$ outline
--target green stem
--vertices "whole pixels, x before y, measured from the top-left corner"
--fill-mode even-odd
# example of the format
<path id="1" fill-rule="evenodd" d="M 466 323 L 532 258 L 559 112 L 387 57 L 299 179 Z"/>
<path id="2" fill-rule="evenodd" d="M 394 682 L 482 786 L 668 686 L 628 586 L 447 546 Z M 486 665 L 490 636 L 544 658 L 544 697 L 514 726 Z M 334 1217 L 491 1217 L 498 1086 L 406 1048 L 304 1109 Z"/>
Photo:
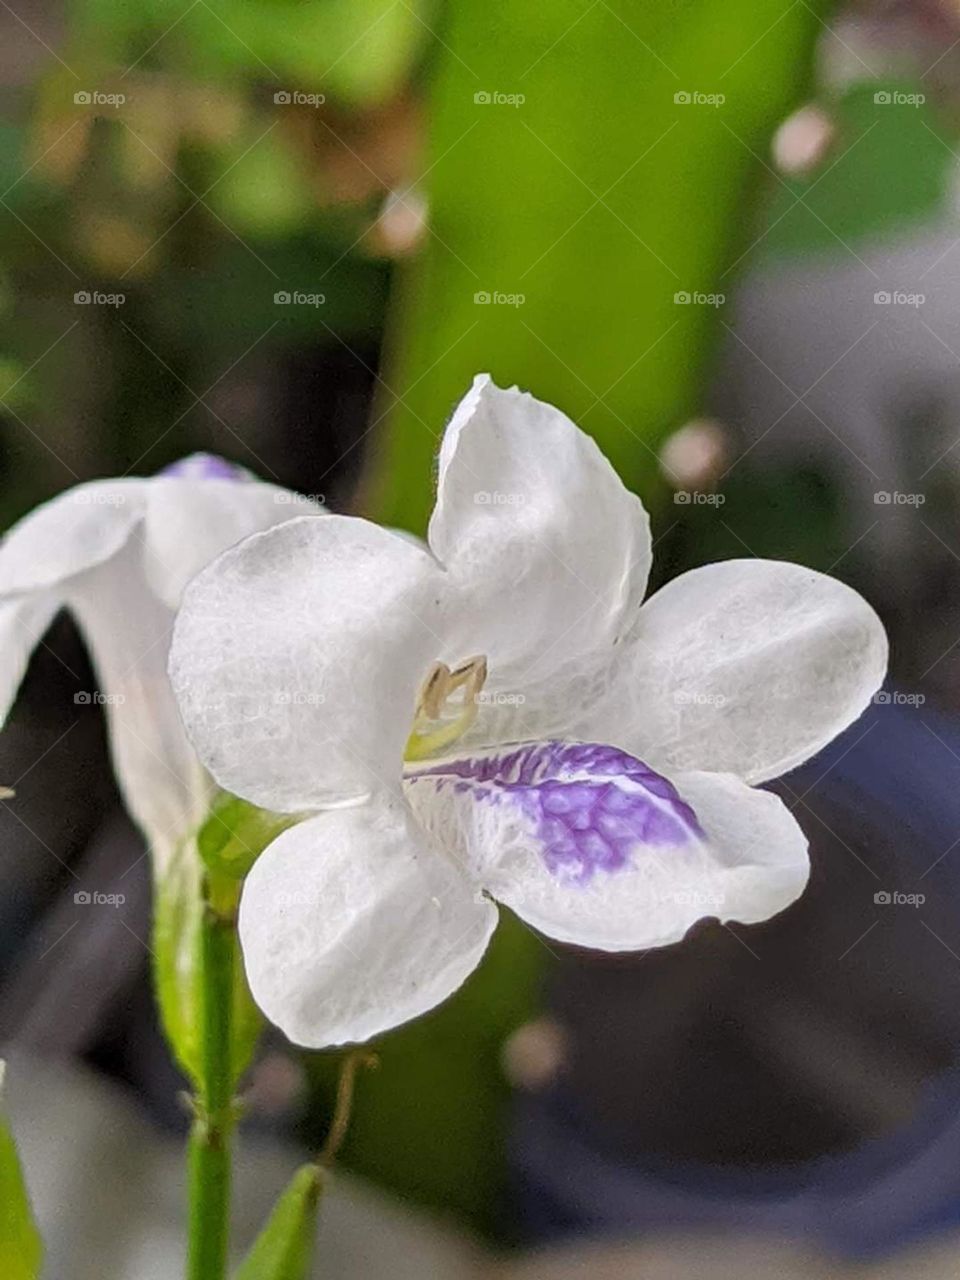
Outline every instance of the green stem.
<path id="1" fill-rule="evenodd" d="M 190 1134 L 188 1152 L 189 1233 L 187 1280 L 223 1280 L 226 1274 L 228 1246 L 231 1175 L 230 1162 L 230 1139 L 236 1118 L 232 1093 L 231 1028 L 236 948 L 235 907 L 235 886 L 216 884 L 210 876 L 205 887 L 206 900 L 200 934 L 202 1079 L 194 1103 L 194 1118 Z"/>

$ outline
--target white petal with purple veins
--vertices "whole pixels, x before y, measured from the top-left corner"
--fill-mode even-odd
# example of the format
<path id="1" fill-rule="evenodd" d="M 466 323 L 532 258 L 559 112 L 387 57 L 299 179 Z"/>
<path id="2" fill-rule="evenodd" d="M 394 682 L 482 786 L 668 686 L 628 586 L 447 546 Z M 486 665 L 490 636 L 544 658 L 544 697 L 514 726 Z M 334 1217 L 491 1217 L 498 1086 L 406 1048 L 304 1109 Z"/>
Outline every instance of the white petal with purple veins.
<path id="1" fill-rule="evenodd" d="M 529 923 L 560 940 L 608 950 L 635 949 L 678 941 L 703 916 L 743 920 L 763 919 L 796 898 L 806 880 L 806 842 L 798 826 L 778 798 L 749 789 L 734 778 L 696 774 L 669 781 L 622 751 L 597 744 L 533 743 L 408 770 L 406 792 L 414 812 L 434 838 L 456 854 L 491 894 Z"/>

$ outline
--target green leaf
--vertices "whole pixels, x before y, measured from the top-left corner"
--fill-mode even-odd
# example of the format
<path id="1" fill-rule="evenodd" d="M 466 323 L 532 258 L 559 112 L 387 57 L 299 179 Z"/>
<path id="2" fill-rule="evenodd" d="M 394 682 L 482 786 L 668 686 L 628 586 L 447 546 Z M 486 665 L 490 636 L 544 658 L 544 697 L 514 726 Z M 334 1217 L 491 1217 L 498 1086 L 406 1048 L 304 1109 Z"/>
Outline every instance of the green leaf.
<path id="1" fill-rule="evenodd" d="M 520 384 L 561 407 L 597 439 L 626 482 L 647 496 L 658 491 L 656 448 L 663 435 L 697 411 L 723 311 L 711 305 L 676 305 L 675 293 L 730 293 L 734 277 L 725 273 L 749 242 L 745 222 L 748 201 L 759 192 L 771 134 L 807 91 L 822 4 L 785 5 L 784 0 L 618 0 L 597 4 L 582 0 L 459 0 L 448 7 L 442 45 L 435 48 L 427 184 L 433 234 L 406 276 L 394 337 L 395 359 L 385 378 L 392 396 L 389 438 L 378 456 L 384 498 L 378 512 L 387 522 L 422 530 L 432 500 L 426 482 L 445 420 L 475 373 L 488 369 L 501 385 Z M 475 295 L 498 293 L 524 297 L 521 304 L 475 302 Z M 722 95 L 722 106 L 676 100 L 676 95 Z"/>
<path id="2" fill-rule="evenodd" d="M 154 925 L 154 977 L 163 1030 L 177 1062 L 194 1085 L 199 1088 L 203 1081 L 200 1032 L 203 990 L 201 962 L 201 927 L 204 909 L 204 867 L 195 840 L 188 840 L 178 848 L 156 889 Z M 262 1030 L 263 1020 L 248 990 L 236 935 L 234 931 L 232 1038 L 231 1052 L 233 1084 L 238 1081 L 249 1064 Z"/>
<path id="3" fill-rule="evenodd" d="M 42 1255 L 42 1243 L 34 1221 L 14 1139 L 5 1119 L 0 1113 L 0 1274 L 7 1280 L 35 1280 L 40 1274 Z M 2 1088 L 4 1064 L 0 1062 L 0 1088 Z"/>
<path id="4" fill-rule="evenodd" d="M 235 1280 L 305 1280 L 309 1273 L 316 1227 L 316 1215 L 322 1184 L 322 1171 L 312 1163 L 299 1169 L 277 1203 L 268 1221 L 236 1275 Z"/>

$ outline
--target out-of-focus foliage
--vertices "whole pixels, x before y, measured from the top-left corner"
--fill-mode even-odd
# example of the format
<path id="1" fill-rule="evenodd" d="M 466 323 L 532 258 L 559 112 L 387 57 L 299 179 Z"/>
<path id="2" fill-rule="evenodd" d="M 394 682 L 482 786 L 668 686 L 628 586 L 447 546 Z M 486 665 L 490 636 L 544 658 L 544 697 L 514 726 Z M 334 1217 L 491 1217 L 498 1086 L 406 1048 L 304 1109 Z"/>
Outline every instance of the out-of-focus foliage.
<path id="1" fill-rule="evenodd" d="M 750 469 L 749 463 L 733 471 L 724 482 L 724 497 L 738 512 L 735 529 L 725 517 L 725 507 L 706 504 L 686 510 L 665 542 L 664 558 L 669 564 L 668 577 L 713 560 L 766 554 L 800 563 L 826 572 L 833 568 L 850 548 L 842 496 L 835 482 L 813 468 L 801 471 L 784 469 L 762 474 Z"/>
<path id="2" fill-rule="evenodd" d="M 397 89 L 427 38 L 436 7 L 432 0 L 406 0 L 400 4 L 385 0 L 253 0 L 221 10 L 216 4 L 198 3 L 185 10 L 179 0 L 87 0 L 77 10 L 76 38 L 80 48 L 87 47 L 110 64 L 124 67 L 135 62 L 151 67 L 160 61 L 177 65 L 196 82 L 226 78 L 285 81 L 285 86 L 329 92 L 352 105 L 381 100 Z"/>
<path id="3" fill-rule="evenodd" d="M 353 1169 L 396 1189 L 417 1202 L 459 1214 L 476 1228 L 491 1232 L 501 1225 L 498 1193 L 504 1188 L 508 1087 L 501 1063 L 502 1045 L 509 1034 L 539 1010 L 539 983 L 548 946 L 504 910 L 483 964 L 458 993 L 438 1010 L 389 1035 L 375 1045 L 381 1069 L 358 1078 L 351 1124 L 343 1152 L 343 1162 Z M 339 1064 L 337 1055 L 320 1055 L 307 1060 L 324 1109 L 308 1136 L 318 1146 L 334 1101 Z"/>
<path id="4" fill-rule="evenodd" d="M 846 244 L 855 247 L 867 239 L 907 233 L 915 223 L 930 220 L 945 208 L 955 162 L 953 145 L 919 84 L 883 82 L 858 83 L 828 109 L 836 130 L 830 148 L 820 165 L 804 178 L 782 178 L 775 186 L 774 198 L 762 216 L 770 229 L 760 242 L 764 254 L 779 255 L 812 251 L 835 253 Z M 763 221 L 756 230 L 759 236 L 764 230 Z M 909 99 L 920 98 L 914 106 Z"/>
<path id="5" fill-rule="evenodd" d="M 743 207 L 774 129 L 807 89 L 821 5 L 784 6 L 779 0 L 707 0 L 671 6 L 648 0 L 618 6 L 563 0 L 546 7 L 534 0 L 491 0 L 451 6 L 431 92 L 429 190 L 434 234 L 404 282 L 403 310 L 394 320 L 400 339 L 388 381 L 401 400 L 391 408 L 391 443 L 381 470 L 390 518 L 420 527 L 430 503 L 423 484 L 444 418 L 479 368 L 507 385 L 518 382 L 562 407 L 597 438 L 626 481 L 649 494 L 654 476 L 653 451 L 662 434 L 694 411 L 702 394 L 709 343 L 719 329 L 716 306 L 678 303 L 675 295 L 722 293 L 721 276 L 743 234 Z M 481 299 L 495 294 L 524 297 L 520 305 Z M 519 106 L 494 95 L 524 96 Z"/>
<path id="6" fill-rule="evenodd" d="M 386 195 L 403 186 L 415 163 L 420 128 L 412 82 L 430 32 L 432 5 L 318 0 L 310 4 L 261 3 L 223 11 L 212 5 L 131 4 L 115 0 L 77 0 L 64 41 L 38 85 L 30 111 L 0 134 L 0 184 L 5 243 L 0 273 L 0 392 L 14 427 L 7 433 L 18 484 L 0 496 L 3 523 L 78 476 L 103 472 L 106 458 L 150 472 L 196 443 L 197 420 L 208 430 L 203 443 L 257 466 L 245 432 L 196 404 L 197 397 L 251 353 L 261 367 L 309 344 L 351 350 L 378 340 L 386 305 L 388 268 L 378 222 Z M 123 298 L 115 307 L 78 305 L 73 298 L 96 290 Z"/>
<path id="7" fill-rule="evenodd" d="M 42 1245 L 34 1222 L 14 1140 L 4 1117 L 0 1110 L 0 1274 L 7 1280 L 36 1280 L 40 1273 L 42 1254 Z M 0 1091 L 3 1084 L 4 1063 L 0 1063 Z"/>

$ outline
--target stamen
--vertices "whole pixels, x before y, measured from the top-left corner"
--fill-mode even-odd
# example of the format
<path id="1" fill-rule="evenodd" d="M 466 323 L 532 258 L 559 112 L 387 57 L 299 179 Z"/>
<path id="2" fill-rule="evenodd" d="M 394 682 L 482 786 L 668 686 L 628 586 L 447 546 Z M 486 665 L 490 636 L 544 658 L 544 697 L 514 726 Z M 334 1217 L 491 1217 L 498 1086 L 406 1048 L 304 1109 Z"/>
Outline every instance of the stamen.
<path id="1" fill-rule="evenodd" d="M 416 717 L 419 721 L 421 717 L 431 720 L 438 720 L 442 712 L 443 704 L 446 698 L 451 674 L 449 668 L 443 662 L 436 662 L 431 670 L 424 684 L 418 703 Z"/>
<path id="2" fill-rule="evenodd" d="M 462 662 L 452 669 L 442 662 L 435 663 L 426 677 L 417 702 L 413 729 L 407 743 L 405 754 L 406 760 L 420 760 L 433 756 L 460 738 L 471 726 L 477 714 L 477 697 L 485 682 L 487 674 L 486 656 L 478 655 Z M 441 723 L 444 709 L 449 699 L 462 688 L 463 694 L 459 712 L 454 719 Z"/>

